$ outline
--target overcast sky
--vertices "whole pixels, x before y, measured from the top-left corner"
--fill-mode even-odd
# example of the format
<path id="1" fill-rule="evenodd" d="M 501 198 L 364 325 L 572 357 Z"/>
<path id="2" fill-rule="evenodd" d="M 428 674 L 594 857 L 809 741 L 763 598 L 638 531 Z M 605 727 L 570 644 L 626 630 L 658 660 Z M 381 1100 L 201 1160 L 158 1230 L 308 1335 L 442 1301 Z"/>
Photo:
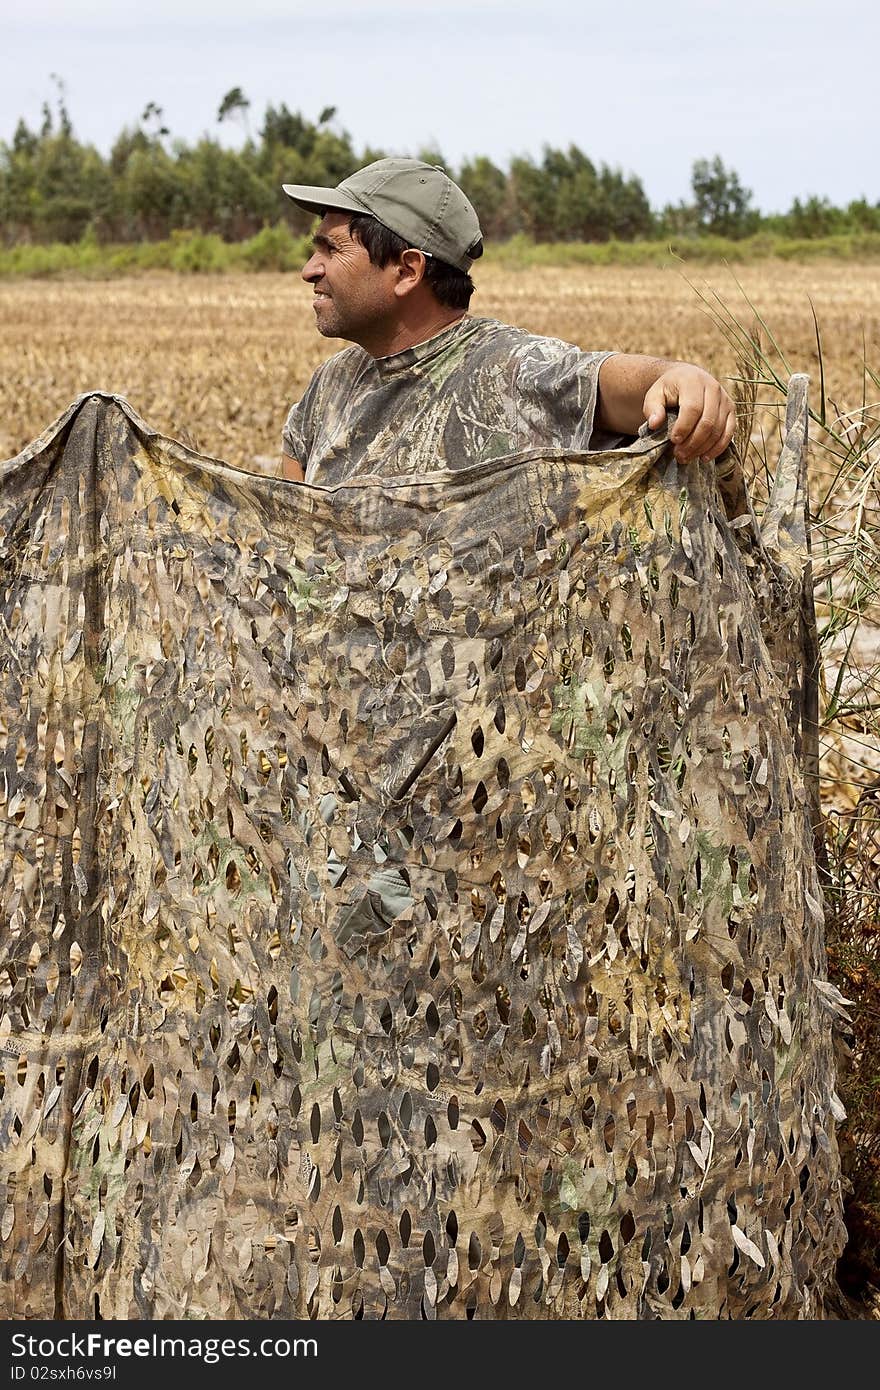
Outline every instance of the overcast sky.
<path id="1" fill-rule="evenodd" d="M 639 175 L 653 204 L 687 198 L 692 161 L 717 154 L 737 170 L 763 211 L 786 210 L 795 196 L 825 195 L 838 204 L 860 196 L 880 201 L 880 161 L 877 157 L 880 12 L 869 0 L 602 0 L 473 0 L 441 4 L 433 0 L 311 0 L 154 0 L 139 6 L 120 0 L 1 0 L 0 140 L 9 140 L 19 116 L 38 126 L 42 101 L 56 97 L 50 74 L 62 77 L 75 132 L 106 152 L 122 125 L 134 125 L 148 101 L 158 102 L 173 136 L 191 140 L 206 132 L 236 144 L 243 136 L 231 121 L 217 128 L 216 109 L 227 90 L 240 85 L 250 100 L 255 131 L 267 103 L 284 103 L 314 120 L 326 105 L 337 106 L 336 126 L 349 132 L 358 151 L 367 144 L 406 154 L 430 143 L 455 166 L 467 155 L 486 153 L 505 168 L 511 156 L 575 142 L 593 159 Z"/>

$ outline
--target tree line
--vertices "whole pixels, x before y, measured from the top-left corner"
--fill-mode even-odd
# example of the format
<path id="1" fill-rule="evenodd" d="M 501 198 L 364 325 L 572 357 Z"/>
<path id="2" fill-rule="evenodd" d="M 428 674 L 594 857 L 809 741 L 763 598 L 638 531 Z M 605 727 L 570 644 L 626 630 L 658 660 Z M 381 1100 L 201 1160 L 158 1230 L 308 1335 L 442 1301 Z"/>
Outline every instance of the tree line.
<path id="1" fill-rule="evenodd" d="M 122 130 L 107 156 L 77 138 L 64 99 L 63 85 L 57 78 L 58 96 L 53 106 L 45 102 L 37 130 L 20 120 L 10 143 L 0 142 L 0 240 L 4 245 L 72 243 L 88 238 L 105 244 L 163 240 L 179 229 L 215 234 L 230 242 L 242 241 L 272 224 L 286 223 L 295 234 L 307 231 L 311 220 L 280 193 L 281 182 L 332 186 L 385 151 L 368 147 L 357 152 L 348 133 L 335 126 L 336 109 L 328 105 L 313 121 L 283 104 L 267 106 L 257 134 L 250 130 L 250 103 L 239 87 L 228 91 L 218 106 L 216 122 L 240 121 L 246 137 L 240 149 L 230 149 L 208 135 L 191 144 L 171 138 L 161 107 L 149 102 L 136 125 Z M 574 143 L 565 150 L 545 146 L 540 158 L 516 157 L 505 171 L 486 156 L 475 156 L 455 169 L 438 150 L 423 149 L 412 152 L 447 169 L 474 203 L 487 239 L 498 241 L 521 234 L 537 242 L 603 242 L 713 235 L 739 239 L 764 231 L 803 239 L 844 232 L 880 231 L 880 205 L 861 199 L 838 208 L 822 197 L 798 198 L 785 214 L 764 215 L 754 206 L 751 192 L 719 156 L 697 160 L 692 167 L 690 199 L 654 210 L 638 177 L 593 161 Z"/>

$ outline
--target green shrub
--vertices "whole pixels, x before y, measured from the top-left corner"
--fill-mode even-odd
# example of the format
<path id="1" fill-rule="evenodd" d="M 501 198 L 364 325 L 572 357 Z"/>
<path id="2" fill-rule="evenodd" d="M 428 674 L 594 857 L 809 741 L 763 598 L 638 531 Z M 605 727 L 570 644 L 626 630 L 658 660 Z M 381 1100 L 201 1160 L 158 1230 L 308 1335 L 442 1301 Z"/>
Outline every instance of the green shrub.
<path id="1" fill-rule="evenodd" d="M 171 242 L 170 269 L 187 273 L 216 273 L 229 267 L 229 249 L 218 235 L 176 230 L 172 233 Z"/>
<path id="2" fill-rule="evenodd" d="M 169 270 L 184 273 L 219 273 L 232 270 L 297 273 L 309 256 L 310 237 L 294 235 L 284 223 L 267 226 L 248 240 L 229 243 L 216 235 L 187 230 L 176 230 L 168 240 L 102 245 L 90 227 L 77 243 L 20 244 L 0 249 L 0 277 L 48 278 L 53 276 L 107 278 L 150 271 Z M 765 231 L 740 241 L 707 235 L 674 237 L 668 240 L 536 243 L 523 233 L 488 246 L 482 263 L 514 270 L 540 266 L 668 265 L 672 263 L 740 263 L 766 259 L 805 261 L 813 259 L 862 260 L 880 258 L 880 231 L 851 232 L 816 238 L 790 238 Z"/>
<path id="3" fill-rule="evenodd" d="M 279 223 L 274 226 L 267 226 L 254 236 L 236 247 L 238 264 L 244 269 L 258 271 L 292 272 L 300 269 L 309 255 L 309 245 L 308 238 L 294 236 L 287 225 Z"/>

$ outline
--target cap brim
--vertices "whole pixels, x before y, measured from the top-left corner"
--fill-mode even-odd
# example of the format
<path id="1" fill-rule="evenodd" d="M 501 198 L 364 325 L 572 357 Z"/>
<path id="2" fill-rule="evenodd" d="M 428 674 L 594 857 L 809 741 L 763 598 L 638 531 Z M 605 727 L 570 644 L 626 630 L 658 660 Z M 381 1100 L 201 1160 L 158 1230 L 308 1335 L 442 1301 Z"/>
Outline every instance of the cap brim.
<path id="1" fill-rule="evenodd" d="M 318 214 L 328 210 L 362 213 L 368 211 L 364 204 L 347 192 L 336 188 L 324 188 L 316 186 L 292 185 L 281 186 L 284 192 L 298 206 L 306 211 Z"/>

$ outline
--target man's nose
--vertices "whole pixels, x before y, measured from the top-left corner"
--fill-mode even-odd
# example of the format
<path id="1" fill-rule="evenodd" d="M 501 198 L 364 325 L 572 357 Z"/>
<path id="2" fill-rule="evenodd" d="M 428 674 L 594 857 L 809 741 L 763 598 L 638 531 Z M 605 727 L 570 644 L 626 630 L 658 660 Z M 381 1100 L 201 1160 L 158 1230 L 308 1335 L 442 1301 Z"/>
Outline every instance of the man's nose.
<path id="1" fill-rule="evenodd" d="M 308 283 L 314 282 L 322 277 L 323 270 L 317 254 L 313 254 L 306 263 L 301 272 L 301 278 Z"/>

